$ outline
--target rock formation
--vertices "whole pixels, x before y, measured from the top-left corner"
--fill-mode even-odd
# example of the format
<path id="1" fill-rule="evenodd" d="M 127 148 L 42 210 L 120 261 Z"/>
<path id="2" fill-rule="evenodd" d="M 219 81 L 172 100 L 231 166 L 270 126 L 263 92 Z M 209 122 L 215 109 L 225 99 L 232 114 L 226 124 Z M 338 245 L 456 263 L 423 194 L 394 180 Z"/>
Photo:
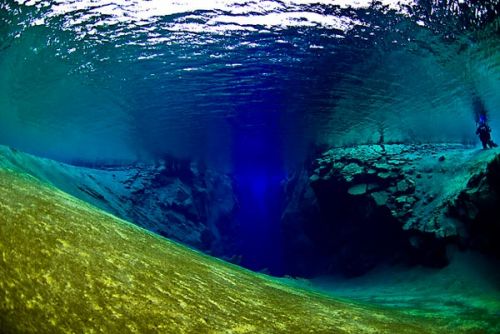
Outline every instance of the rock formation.
<path id="1" fill-rule="evenodd" d="M 360 275 L 380 264 L 393 262 L 441 267 L 448 263 L 447 247 L 451 245 L 478 250 L 500 258 L 499 238 L 500 234 L 496 208 L 500 206 L 500 160 L 497 150 L 481 150 L 461 145 L 435 144 L 431 145 L 366 145 L 330 149 L 314 160 L 310 167 L 301 170 L 284 185 L 285 205 L 281 220 L 283 247 L 284 272 L 290 275 L 308 277 L 324 274 Z M 214 255 L 238 260 L 237 237 L 237 219 L 238 201 L 234 192 L 234 180 L 228 175 L 209 170 L 189 161 L 167 158 L 152 164 L 139 164 L 124 166 L 103 166 L 99 169 L 72 166 L 33 156 L 0 146 L 0 166 L 18 169 L 121 218 L 125 219 L 156 233 L 182 242 Z"/>
<path id="2" fill-rule="evenodd" d="M 474 248 L 498 255 L 497 243 L 498 225 L 493 208 L 499 205 L 498 178 L 500 171 L 497 150 L 483 151 L 461 145 L 445 144 L 428 145 L 364 145 L 352 147 L 331 149 L 315 160 L 311 169 L 296 179 L 282 222 L 286 234 L 296 234 L 287 244 L 289 257 L 297 255 L 299 259 L 289 270 L 299 275 L 313 275 L 323 273 L 343 273 L 349 275 L 358 275 L 385 261 L 401 261 L 436 266 L 447 265 L 446 247 L 451 243 Z M 305 262 L 314 264 L 307 270 L 303 268 Z"/>
<path id="3" fill-rule="evenodd" d="M 0 165 L 7 167 L 15 167 L 53 185 L 62 190 L 121 218 L 132 222 L 151 231 L 217 255 L 228 253 L 232 245 L 230 238 L 235 227 L 232 222 L 237 203 L 233 193 L 232 179 L 226 175 L 202 168 L 194 163 L 177 159 L 168 158 L 149 164 L 139 164 L 120 166 L 102 166 L 98 169 L 73 166 L 46 159 L 36 157 L 5 147 L 0 147 Z"/>

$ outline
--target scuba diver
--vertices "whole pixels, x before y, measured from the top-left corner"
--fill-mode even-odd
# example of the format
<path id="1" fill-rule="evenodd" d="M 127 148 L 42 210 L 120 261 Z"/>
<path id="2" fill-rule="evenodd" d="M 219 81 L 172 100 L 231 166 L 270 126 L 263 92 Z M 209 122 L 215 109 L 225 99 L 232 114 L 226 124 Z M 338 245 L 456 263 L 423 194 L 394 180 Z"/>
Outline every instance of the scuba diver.
<path id="1" fill-rule="evenodd" d="M 475 116 L 477 127 L 476 133 L 479 137 L 482 143 L 484 149 L 496 147 L 498 145 L 494 143 L 491 138 L 491 129 L 487 123 L 487 111 L 486 107 L 484 103 L 476 91 L 473 91 L 472 96 L 472 105 Z"/>
<path id="2" fill-rule="evenodd" d="M 483 149 L 487 149 L 489 145 L 490 149 L 491 148 L 499 146 L 491 140 L 491 129 L 488 125 L 484 116 L 481 116 L 479 120 L 479 124 L 476 133 L 479 137 L 482 143 L 483 147 Z"/>

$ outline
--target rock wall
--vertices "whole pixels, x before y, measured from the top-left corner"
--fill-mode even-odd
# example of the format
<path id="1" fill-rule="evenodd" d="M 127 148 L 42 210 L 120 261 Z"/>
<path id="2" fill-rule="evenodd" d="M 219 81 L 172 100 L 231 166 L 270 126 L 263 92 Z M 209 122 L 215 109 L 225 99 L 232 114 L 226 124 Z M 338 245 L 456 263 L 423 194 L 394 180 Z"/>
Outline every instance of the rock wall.
<path id="1" fill-rule="evenodd" d="M 493 209 L 499 205 L 498 189 L 500 170 L 497 150 L 483 151 L 461 145 L 443 144 L 439 145 L 366 145 L 328 150 L 291 183 L 295 185 L 288 195 L 289 199 L 282 221 L 284 233 L 292 237 L 286 245 L 290 273 L 302 276 L 339 273 L 351 276 L 359 275 L 382 263 L 400 262 L 433 266 L 445 266 L 448 261 L 446 249 L 451 244 L 474 248 L 491 253 L 498 253 L 498 224 Z"/>
<path id="2" fill-rule="evenodd" d="M 230 238 L 235 227 L 232 223 L 237 204 L 233 191 L 232 179 L 228 176 L 210 170 L 202 169 L 197 165 L 188 161 L 181 161 L 173 159 L 160 160 L 156 165 L 149 165 L 131 166 L 126 174 L 118 180 L 117 170 L 111 170 L 115 176 L 115 180 L 123 185 L 129 193 L 121 198 L 119 215 L 163 236 L 177 240 L 195 247 L 218 255 L 225 254 L 232 245 Z"/>
<path id="3" fill-rule="evenodd" d="M 227 175 L 203 168 L 191 161 L 168 158 L 149 164 L 139 164 L 123 166 L 102 166 L 95 168 L 77 167 L 33 156 L 5 147 L 0 147 L 0 166 L 18 169 L 50 184 L 76 197 L 84 200 L 123 219 L 127 220 L 154 232 L 216 255 L 232 254 L 232 239 L 235 226 L 233 217 L 238 205 L 233 190 L 233 180 Z"/>
<path id="4" fill-rule="evenodd" d="M 468 248 L 476 249 L 500 259 L 500 156 L 498 155 L 489 162 L 486 168 L 473 175 L 468 182 L 466 188 L 462 190 L 456 198 L 448 204 L 448 214 L 463 224 L 464 234 L 460 241 L 462 246 Z"/>

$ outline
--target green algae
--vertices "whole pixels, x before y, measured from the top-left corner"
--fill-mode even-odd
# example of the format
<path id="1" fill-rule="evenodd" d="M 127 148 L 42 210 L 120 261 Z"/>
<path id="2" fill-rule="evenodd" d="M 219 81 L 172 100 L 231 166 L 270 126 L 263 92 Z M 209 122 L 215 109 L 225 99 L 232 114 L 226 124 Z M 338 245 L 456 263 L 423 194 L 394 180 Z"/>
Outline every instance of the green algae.
<path id="1" fill-rule="evenodd" d="M 28 175 L 14 170 L 0 168 L 0 328 L 6 333 L 98 333 L 158 333 L 398 333 L 488 333 L 487 324 L 455 321 L 439 315 L 411 316 L 397 310 L 333 298 L 291 286 L 199 253 L 156 235 L 99 210 Z"/>

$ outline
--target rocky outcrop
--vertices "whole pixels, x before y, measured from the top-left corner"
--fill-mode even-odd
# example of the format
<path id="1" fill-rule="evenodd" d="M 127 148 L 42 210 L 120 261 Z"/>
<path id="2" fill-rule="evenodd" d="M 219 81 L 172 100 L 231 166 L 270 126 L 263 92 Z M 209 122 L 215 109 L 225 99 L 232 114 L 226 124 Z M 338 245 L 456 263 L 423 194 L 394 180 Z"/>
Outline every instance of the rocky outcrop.
<path id="1" fill-rule="evenodd" d="M 307 180 L 298 178 L 298 184 L 291 198 L 302 198 L 303 201 L 290 201 L 281 221 L 285 231 L 296 231 L 295 243 L 301 241 L 302 251 L 296 250 L 289 241 L 288 249 L 300 258 L 304 254 L 313 253 L 309 260 L 321 263 L 305 272 L 297 265 L 290 270 L 303 275 L 315 275 L 319 273 L 343 273 L 349 275 L 360 275 L 383 261 L 402 261 L 440 267 L 447 263 L 446 246 L 451 243 L 469 246 L 496 253 L 491 235 L 498 235 L 498 226 L 495 222 L 493 208 L 499 204 L 496 179 L 500 172 L 496 150 L 483 151 L 460 145 L 446 144 L 436 145 L 364 145 L 353 147 L 331 149 L 314 161 Z M 311 219 L 299 214 L 286 214 L 295 212 L 313 212 Z"/>
<path id="2" fill-rule="evenodd" d="M 469 180 L 466 187 L 448 205 L 448 215 L 461 223 L 463 227 L 463 237 L 460 239 L 462 246 L 479 250 L 500 259 L 500 219 L 499 215 L 500 201 L 500 155 L 498 155 L 489 162 L 486 168 L 473 175 Z"/>
<path id="3" fill-rule="evenodd" d="M 225 254 L 225 250 L 231 247 L 231 243 L 228 239 L 234 227 L 230 224 L 237 206 L 232 187 L 232 181 L 229 176 L 202 169 L 195 163 L 170 159 L 164 159 L 153 165 L 141 165 L 128 167 L 126 172 L 114 169 L 108 171 L 114 174 L 115 182 L 121 183 L 128 194 L 121 198 L 120 207 L 114 208 L 123 217 L 159 234 L 216 254 Z"/>
<path id="4" fill-rule="evenodd" d="M 317 224 L 321 218 L 321 214 L 317 198 L 309 182 L 309 174 L 307 169 L 302 169 L 295 175 L 293 175 L 285 185 L 285 201 L 286 205 L 281 218 L 281 225 L 283 233 L 283 237 L 284 255 L 283 253 L 285 271 L 291 276 L 306 277 L 321 273 L 323 268 L 328 268 L 331 258 L 322 248 L 322 244 L 317 242 L 315 235 Z"/>
<path id="5" fill-rule="evenodd" d="M 235 227 L 232 223 L 237 204 L 233 190 L 233 181 L 229 176 L 206 169 L 195 163 L 185 160 L 166 158 L 150 164 L 137 164 L 121 166 L 102 166 L 95 168 L 77 167 L 33 156 L 5 147 L 0 147 L 0 166 L 15 168 L 47 182 L 64 191 L 115 215 L 161 235 L 177 240 L 207 252 L 218 255 L 231 253 L 232 242 L 231 237 Z"/>

